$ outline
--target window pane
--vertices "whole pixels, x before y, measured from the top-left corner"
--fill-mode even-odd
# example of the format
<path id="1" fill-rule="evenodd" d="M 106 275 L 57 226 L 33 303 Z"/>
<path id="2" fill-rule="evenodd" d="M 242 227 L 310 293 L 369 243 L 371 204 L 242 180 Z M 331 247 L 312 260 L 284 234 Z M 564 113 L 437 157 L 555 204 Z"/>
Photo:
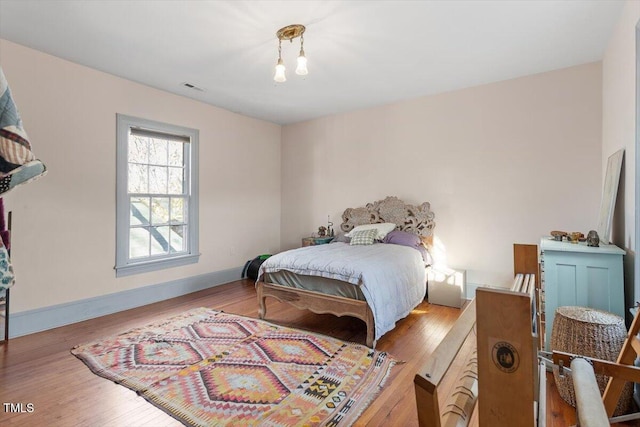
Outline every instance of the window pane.
<path id="1" fill-rule="evenodd" d="M 157 255 L 164 254 L 169 252 L 169 226 L 163 226 L 161 227 L 151 227 L 150 232 L 152 237 L 151 242 L 151 255 Z"/>
<path id="2" fill-rule="evenodd" d="M 183 166 L 183 154 L 184 144 L 180 142 L 172 141 L 168 141 L 168 164 L 171 166 Z"/>
<path id="3" fill-rule="evenodd" d="M 185 231 L 186 227 L 181 225 L 176 227 L 175 225 L 170 227 L 171 229 L 170 239 L 172 252 L 186 252 L 186 246 Z"/>
<path id="4" fill-rule="evenodd" d="M 130 225 L 148 225 L 150 221 L 150 199 L 146 197 L 132 197 L 130 205 Z"/>
<path id="5" fill-rule="evenodd" d="M 144 165 L 133 164 L 129 164 L 128 167 L 129 172 L 128 177 L 128 193 L 148 193 L 148 166 Z"/>
<path id="6" fill-rule="evenodd" d="M 170 167 L 168 168 L 169 178 L 169 189 L 168 194 L 183 194 L 183 168 Z"/>
<path id="7" fill-rule="evenodd" d="M 184 223 L 186 215 L 185 214 L 185 210 L 186 206 L 184 198 L 173 197 L 171 200 L 171 223 Z"/>
<path id="8" fill-rule="evenodd" d="M 156 194 L 167 194 L 167 190 L 168 172 L 166 167 L 156 166 L 149 166 L 149 193 Z"/>
<path id="9" fill-rule="evenodd" d="M 128 162 L 135 163 L 148 163 L 148 137 L 130 136 L 129 142 L 128 153 Z"/>
<path id="10" fill-rule="evenodd" d="M 149 257 L 149 232 L 144 228 L 130 228 L 130 239 L 129 246 L 130 258 Z"/>
<path id="11" fill-rule="evenodd" d="M 116 221 L 116 276 L 133 274 L 197 262 L 199 256 L 197 231 L 198 227 L 198 130 L 117 114 Z"/>
<path id="12" fill-rule="evenodd" d="M 153 225 L 168 224 L 169 220 L 169 198 L 164 197 L 160 198 L 154 197 L 152 200 L 152 212 L 151 221 Z"/>
<path id="13" fill-rule="evenodd" d="M 159 165 L 167 165 L 167 157 L 168 153 L 167 149 L 168 141 L 161 139 L 154 139 L 156 138 L 150 140 L 149 149 L 149 163 Z"/>

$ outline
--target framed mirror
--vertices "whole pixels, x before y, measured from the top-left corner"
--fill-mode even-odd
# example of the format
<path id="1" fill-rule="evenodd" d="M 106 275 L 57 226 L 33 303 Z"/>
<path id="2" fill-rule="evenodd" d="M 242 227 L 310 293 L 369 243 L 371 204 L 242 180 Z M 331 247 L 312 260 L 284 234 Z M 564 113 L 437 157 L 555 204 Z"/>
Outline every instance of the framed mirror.
<path id="1" fill-rule="evenodd" d="M 601 244 L 609 244 L 611 239 L 611 233 L 613 214 L 618 188 L 623 157 L 624 153 L 624 149 L 620 149 L 608 158 L 605 179 L 603 189 L 597 229 Z"/>

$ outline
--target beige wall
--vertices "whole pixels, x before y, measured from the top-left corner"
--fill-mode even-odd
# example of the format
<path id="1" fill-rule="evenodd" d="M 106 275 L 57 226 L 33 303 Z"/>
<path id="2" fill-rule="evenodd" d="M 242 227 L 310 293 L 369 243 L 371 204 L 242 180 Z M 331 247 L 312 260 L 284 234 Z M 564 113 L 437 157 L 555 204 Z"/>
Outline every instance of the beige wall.
<path id="1" fill-rule="evenodd" d="M 0 62 L 8 80 L 36 154 L 50 168 L 47 176 L 8 195 L 5 200 L 6 209 L 14 212 L 12 256 L 17 278 L 12 294 L 12 312 L 19 312 L 222 270 L 241 267 L 246 260 L 258 254 L 277 250 L 280 245 L 280 126 L 249 118 L 68 62 L 0 39 Z M 115 206 L 116 113 L 200 129 L 200 250 L 202 255 L 198 264 L 116 279 L 113 268 L 115 260 Z"/>
<path id="2" fill-rule="evenodd" d="M 467 269 L 469 283 L 506 285 L 512 272 L 512 242 L 536 243 L 541 235 L 553 229 L 588 231 L 595 227 L 600 200 L 602 155 L 602 70 L 600 62 L 315 120 L 283 127 L 249 118 L 83 67 L 0 39 L 0 59 L 37 154 L 50 167 L 48 176 L 5 197 L 8 210 L 13 210 L 13 260 L 18 278 L 12 300 L 15 312 L 58 304 L 235 267 L 256 254 L 299 246 L 300 239 L 325 224 L 329 214 L 339 229 L 341 211 L 394 194 L 414 204 L 429 200 L 436 215 L 437 235 L 446 247 L 449 264 Z M 199 264 L 117 279 L 113 270 L 115 247 L 115 113 L 121 113 L 200 129 L 201 145 L 200 181 L 201 257 Z"/>
<path id="3" fill-rule="evenodd" d="M 412 203 L 429 201 L 436 215 L 436 233 L 446 248 L 449 265 L 466 268 L 470 283 L 506 286 L 512 276 L 512 243 L 537 243 L 542 235 L 554 229 L 586 232 L 596 227 L 601 187 L 601 66 L 599 62 L 355 112 L 332 116 L 284 127 L 282 141 L 282 243 L 285 248 L 298 247 L 301 238 L 326 223 L 328 214 L 339 227 L 341 213 L 348 207 L 356 207 L 394 194 Z"/>
<path id="4" fill-rule="evenodd" d="M 602 170 L 606 170 L 606 163 L 609 156 L 621 148 L 625 149 L 625 158 L 612 235 L 614 243 L 628 250 L 625 260 L 625 274 L 627 305 L 631 306 L 640 296 L 640 289 L 635 282 L 634 268 L 636 245 L 635 205 L 636 145 L 636 25 L 640 17 L 640 2 L 628 1 L 625 5 L 619 21 L 612 34 L 603 59 L 603 123 Z"/>

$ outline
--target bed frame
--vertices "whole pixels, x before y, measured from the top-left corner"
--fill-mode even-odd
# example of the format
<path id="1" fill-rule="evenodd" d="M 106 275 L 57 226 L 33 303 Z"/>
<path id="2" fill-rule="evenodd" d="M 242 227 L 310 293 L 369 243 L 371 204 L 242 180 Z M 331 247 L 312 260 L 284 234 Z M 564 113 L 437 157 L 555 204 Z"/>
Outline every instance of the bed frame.
<path id="1" fill-rule="evenodd" d="M 300 309 L 306 309 L 319 314 L 329 313 L 338 316 L 352 316 L 364 321 L 367 328 L 366 345 L 371 348 L 375 347 L 375 325 L 372 311 L 366 302 L 347 298 L 287 287 L 257 280 L 256 284 L 259 309 L 259 317 L 263 320 L 266 316 L 265 297 L 272 297 L 282 302 L 286 302 Z M 417 206 L 408 204 L 396 197 L 386 197 L 385 199 L 370 203 L 363 207 L 346 209 L 343 214 L 341 228 L 342 232 L 348 232 L 358 225 L 389 222 L 397 224 L 397 229 L 418 235 L 428 240 L 432 238 L 435 225 L 434 214 L 431 210 L 428 201 Z"/>

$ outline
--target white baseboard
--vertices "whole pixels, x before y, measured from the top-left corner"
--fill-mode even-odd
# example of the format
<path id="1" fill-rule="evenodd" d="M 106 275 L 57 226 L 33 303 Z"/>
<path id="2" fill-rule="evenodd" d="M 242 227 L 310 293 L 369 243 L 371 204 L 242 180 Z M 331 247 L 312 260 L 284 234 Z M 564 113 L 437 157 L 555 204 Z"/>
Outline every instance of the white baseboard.
<path id="1" fill-rule="evenodd" d="M 195 292 L 240 279 L 243 267 L 238 267 L 153 285 L 87 299 L 10 314 L 9 336 L 12 338 L 43 331 L 118 312 Z"/>

